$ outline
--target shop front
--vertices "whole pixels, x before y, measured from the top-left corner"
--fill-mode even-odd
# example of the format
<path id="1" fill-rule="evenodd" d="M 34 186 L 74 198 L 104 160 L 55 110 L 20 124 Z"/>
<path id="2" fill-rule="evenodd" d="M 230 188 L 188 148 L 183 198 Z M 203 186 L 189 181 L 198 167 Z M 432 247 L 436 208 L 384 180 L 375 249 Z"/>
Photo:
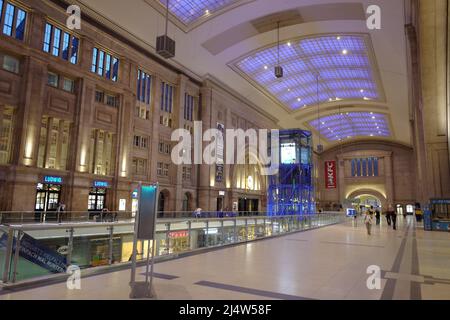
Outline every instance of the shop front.
<path id="1" fill-rule="evenodd" d="M 240 215 L 255 215 L 258 213 L 259 209 L 259 199 L 243 198 L 239 198 L 238 205 L 238 210 Z"/>
<path id="2" fill-rule="evenodd" d="M 56 219 L 56 212 L 58 208 L 61 203 L 61 198 L 63 181 L 63 177 L 53 176 L 44 176 L 41 180 L 41 182 L 37 183 L 36 190 L 35 210 L 36 212 L 35 217 L 37 221 L 43 219 L 42 212 L 53 212 L 53 214 L 46 215 L 46 219 Z"/>

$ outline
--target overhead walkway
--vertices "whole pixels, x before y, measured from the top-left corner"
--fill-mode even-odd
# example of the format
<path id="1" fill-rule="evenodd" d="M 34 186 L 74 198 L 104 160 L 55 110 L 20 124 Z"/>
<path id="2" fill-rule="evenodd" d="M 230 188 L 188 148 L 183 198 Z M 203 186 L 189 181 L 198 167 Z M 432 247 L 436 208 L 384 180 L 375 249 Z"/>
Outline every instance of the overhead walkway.
<path id="1" fill-rule="evenodd" d="M 253 242 L 156 264 L 155 289 L 159 299 L 218 299 L 223 300 L 256 299 L 450 299 L 450 250 L 449 246 L 450 232 L 424 232 L 409 216 L 407 222 L 400 218 L 399 229 L 395 231 L 385 225 L 374 227 L 372 236 L 368 236 L 362 223 L 354 228 L 350 222 L 304 232 L 290 234 L 262 241 Z M 0 295 L 1 299 L 128 299 L 130 273 L 128 269 L 81 279 L 81 290 L 68 290 L 65 283 L 56 284 L 18 291 L 3 291 Z M 367 288 L 367 268 L 374 265 L 381 268 L 381 288 L 372 290 Z M 144 268 L 140 268 L 138 274 L 144 274 Z"/>

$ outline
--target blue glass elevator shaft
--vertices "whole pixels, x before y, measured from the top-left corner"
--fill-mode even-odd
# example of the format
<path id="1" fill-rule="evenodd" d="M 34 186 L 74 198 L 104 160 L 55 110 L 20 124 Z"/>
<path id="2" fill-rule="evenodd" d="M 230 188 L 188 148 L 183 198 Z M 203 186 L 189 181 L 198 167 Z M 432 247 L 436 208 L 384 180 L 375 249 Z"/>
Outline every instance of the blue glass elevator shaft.
<path id="1" fill-rule="evenodd" d="M 312 138 L 311 132 L 297 129 L 280 131 L 279 153 L 280 164 L 278 174 L 274 175 L 268 177 L 268 214 L 271 216 L 294 215 L 302 215 L 313 214 L 315 210 L 314 196 L 312 155 L 313 151 Z"/>

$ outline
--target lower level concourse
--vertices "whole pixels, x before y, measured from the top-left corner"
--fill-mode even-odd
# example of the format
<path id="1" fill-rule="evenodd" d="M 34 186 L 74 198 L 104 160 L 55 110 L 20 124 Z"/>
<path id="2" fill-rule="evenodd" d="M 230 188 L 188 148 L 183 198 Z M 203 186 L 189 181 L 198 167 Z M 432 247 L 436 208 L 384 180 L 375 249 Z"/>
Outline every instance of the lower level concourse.
<path id="1" fill-rule="evenodd" d="M 251 300 L 280 299 L 284 300 L 315 299 L 411 300 L 450 299 L 450 252 L 447 245 L 450 240 L 450 233 L 427 232 L 409 216 L 399 218 L 397 231 L 382 221 L 380 226 L 373 226 L 372 235 L 368 236 L 362 220 L 355 225 L 351 219 L 344 223 L 304 232 L 294 233 L 276 238 L 253 242 L 159 263 L 155 265 L 154 289 L 158 300 Z M 69 290 L 65 282 L 26 289 L 0 290 L 0 300 L 30 299 L 71 300 L 85 299 L 116 300 L 129 299 L 130 270 L 109 273 L 81 278 L 81 290 Z M 377 267 L 380 272 L 379 288 L 372 276 L 377 274 Z M 142 278 L 146 268 L 139 268 L 137 272 Z"/>

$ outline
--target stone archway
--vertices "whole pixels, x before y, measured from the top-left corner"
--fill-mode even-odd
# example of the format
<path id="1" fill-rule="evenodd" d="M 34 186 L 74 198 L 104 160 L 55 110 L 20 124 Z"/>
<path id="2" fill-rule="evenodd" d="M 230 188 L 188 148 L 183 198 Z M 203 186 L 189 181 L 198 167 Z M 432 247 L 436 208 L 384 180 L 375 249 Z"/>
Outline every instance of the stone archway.
<path id="1" fill-rule="evenodd" d="M 165 213 L 169 211 L 170 192 L 166 189 L 164 189 L 159 193 L 158 202 L 158 217 L 164 217 Z"/>
<path id="2" fill-rule="evenodd" d="M 182 207 L 182 211 L 187 212 L 191 211 L 193 210 L 193 206 L 192 203 L 193 197 L 191 193 L 190 192 L 186 192 L 183 194 Z"/>
<path id="3" fill-rule="evenodd" d="M 358 189 L 349 194 L 346 198 L 346 200 L 354 199 L 362 196 L 367 195 L 371 196 L 379 200 L 383 208 L 387 208 L 388 204 L 388 200 L 381 192 L 371 189 Z"/>

